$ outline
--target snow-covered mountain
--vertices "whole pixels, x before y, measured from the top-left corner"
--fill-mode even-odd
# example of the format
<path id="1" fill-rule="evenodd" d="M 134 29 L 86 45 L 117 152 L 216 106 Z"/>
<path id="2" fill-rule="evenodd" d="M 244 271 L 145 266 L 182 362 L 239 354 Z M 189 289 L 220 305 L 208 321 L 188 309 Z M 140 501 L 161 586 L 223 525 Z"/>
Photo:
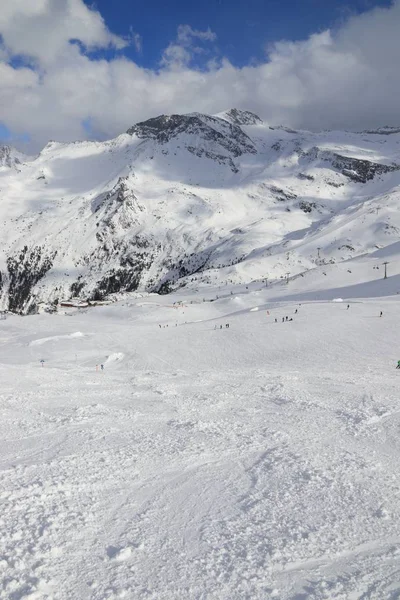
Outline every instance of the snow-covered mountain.
<path id="1" fill-rule="evenodd" d="M 280 284 L 287 272 L 292 277 L 303 276 L 304 286 L 326 276 L 327 264 L 343 279 L 350 270 L 347 261 L 365 261 L 368 255 L 374 265 L 383 261 L 387 254 L 399 254 L 400 210 L 400 129 L 385 128 L 360 133 L 295 131 L 282 127 L 271 127 L 254 114 L 236 109 L 214 116 L 199 114 L 160 116 L 132 126 L 125 134 L 106 142 L 49 143 L 35 160 L 26 157 L 7 147 L 0 149 L 0 306 L 16 312 L 33 312 L 41 301 L 50 304 L 73 298 L 100 300 L 119 292 L 143 291 L 164 293 L 182 286 L 198 288 L 210 284 L 239 283 L 268 278 L 268 282 Z M 357 281 L 364 281 L 371 271 L 369 265 Z"/>
<path id="2" fill-rule="evenodd" d="M 4 146 L 0 146 L 0 172 L 5 168 L 18 169 L 18 166 L 24 161 L 29 159 L 29 157 L 19 152 L 15 149 L 10 146 L 6 145 Z"/>

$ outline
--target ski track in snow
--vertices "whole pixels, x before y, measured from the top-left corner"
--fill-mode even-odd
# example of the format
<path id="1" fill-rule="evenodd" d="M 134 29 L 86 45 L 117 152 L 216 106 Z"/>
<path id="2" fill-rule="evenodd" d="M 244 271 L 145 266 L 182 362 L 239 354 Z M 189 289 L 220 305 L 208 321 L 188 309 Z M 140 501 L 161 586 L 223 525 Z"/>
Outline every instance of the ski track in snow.
<path id="1" fill-rule="evenodd" d="M 57 336 L 52 336 L 44 338 L 34 340 L 30 342 L 30 346 L 37 346 L 42 345 L 48 342 L 56 342 L 60 340 L 61 339 L 73 339 L 83 337 L 83 334 L 80 332 L 76 332 L 74 333 L 65 335 Z"/>
<path id="2" fill-rule="evenodd" d="M 374 300 L 353 305 L 349 311 L 339 303 L 302 305 L 293 323 L 281 323 L 282 315 L 293 315 L 298 304 L 270 306 L 270 313 L 246 310 L 230 318 L 230 329 L 214 330 L 214 323 L 225 323 L 230 300 L 186 309 L 179 327 L 158 328 L 168 309 L 131 304 L 77 314 L 67 319 L 59 316 L 11 317 L 0 323 L 1 429 L 0 448 L 0 598 L 9 600 L 32 599 L 172 599 L 387 600 L 400 597 L 400 509 L 398 372 L 394 368 L 396 359 L 398 301 L 385 302 L 385 319 L 376 318 L 381 307 Z M 43 348 L 47 350 L 45 366 L 40 366 Z M 94 370 L 98 363 L 105 363 L 105 372 Z"/>

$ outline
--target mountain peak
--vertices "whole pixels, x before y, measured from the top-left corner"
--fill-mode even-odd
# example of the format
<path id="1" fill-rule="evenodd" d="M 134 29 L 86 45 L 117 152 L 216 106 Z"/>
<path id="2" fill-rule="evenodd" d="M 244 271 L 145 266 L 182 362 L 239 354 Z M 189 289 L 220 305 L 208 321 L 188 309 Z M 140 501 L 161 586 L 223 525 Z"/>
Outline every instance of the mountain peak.
<path id="1" fill-rule="evenodd" d="M 211 116 L 198 113 L 185 114 L 161 115 L 136 124 L 126 132 L 130 135 L 135 135 L 140 138 L 154 140 L 161 144 L 165 144 L 183 134 L 191 137 L 190 142 L 188 137 L 182 142 L 191 153 L 196 145 L 196 154 L 204 153 L 204 148 L 199 148 L 206 143 L 207 151 L 211 156 L 218 148 L 219 155 L 221 148 L 228 152 L 230 157 L 238 157 L 245 153 L 255 154 L 257 151 L 252 141 L 237 123 L 233 123 L 217 116 Z M 214 150 L 208 146 L 214 145 Z"/>
<path id="2" fill-rule="evenodd" d="M 262 124 L 264 122 L 256 114 L 249 111 L 245 111 L 235 108 L 233 108 L 228 111 L 220 115 L 234 124 L 241 126 Z"/>
<path id="3" fill-rule="evenodd" d="M 396 134 L 386 137 L 340 132 L 296 132 L 286 127 L 270 127 L 251 112 L 233 109 L 215 116 L 199 113 L 163 115 L 135 124 L 126 134 L 105 142 L 50 143 L 34 160 L 9 147 L 0 148 L 0 240 L 0 307 L 25 314 L 37 310 L 40 302 L 46 302 L 52 310 L 64 300 L 78 297 L 83 301 L 100 301 L 133 291 L 166 293 L 179 287 L 202 291 L 212 284 L 221 285 L 268 279 L 268 286 L 279 291 L 287 271 L 291 273 L 291 282 L 301 277 L 312 286 L 317 268 L 325 279 L 328 267 L 338 265 L 337 288 L 353 280 L 356 267 L 347 264 L 372 254 L 372 260 L 397 254 L 400 229 L 400 151 Z M 396 275 L 395 260 L 391 258 L 391 275 Z M 385 134 L 395 130 L 383 127 Z M 364 271 L 371 277 L 369 265 Z"/>
<path id="4" fill-rule="evenodd" d="M 177 114 L 167 115 L 162 114 L 158 116 L 136 124 L 127 131 L 130 136 L 135 134 L 139 137 L 144 138 L 156 139 L 161 142 L 165 142 L 194 125 L 199 124 L 199 119 L 194 115 L 181 115 Z"/>

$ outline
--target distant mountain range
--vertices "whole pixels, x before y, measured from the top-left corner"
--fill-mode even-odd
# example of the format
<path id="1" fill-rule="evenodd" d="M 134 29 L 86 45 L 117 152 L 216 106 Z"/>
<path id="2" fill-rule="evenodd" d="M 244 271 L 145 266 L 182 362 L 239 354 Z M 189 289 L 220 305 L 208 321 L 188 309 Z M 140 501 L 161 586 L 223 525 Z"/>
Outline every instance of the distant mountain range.
<path id="1" fill-rule="evenodd" d="M 234 109 L 214 116 L 195 113 L 184 115 L 163 115 L 135 125 L 115 139 L 104 142 L 49 143 L 36 158 L 26 157 L 8 146 L 0 148 L 0 308 L 22 313 L 35 312 L 41 303 L 50 307 L 70 298 L 102 300 L 124 292 L 140 291 L 164 293 L 183 286 L 199 289 L 210 284 L 240 283 L 267 278 L 272 283 L 289 273 L 294 277 L 325 265 L 342 263 L 390 247 L 400 239 L 400 129 L 385 128 L 360 133 L 295 131 L 284 127 L 271 127 L 251 112 Z"/>

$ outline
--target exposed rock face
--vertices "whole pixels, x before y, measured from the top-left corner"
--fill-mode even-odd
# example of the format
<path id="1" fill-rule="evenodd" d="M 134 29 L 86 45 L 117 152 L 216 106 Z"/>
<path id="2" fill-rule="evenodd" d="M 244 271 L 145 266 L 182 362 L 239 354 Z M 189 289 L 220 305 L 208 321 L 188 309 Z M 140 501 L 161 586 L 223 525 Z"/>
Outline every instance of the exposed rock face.
<path id="1" fill-rule="evenodd" d="M 309 202 L 304 200 L 299 203 L 299 205 L 300 209 L 304 212 L 307 213 L 311 213 L 311 211 L 317 207 L 317 204 L 314 202 Z"/>
<path id="2" fill-rule="evenodd" d="M 345 176 L 354 181 L 360 183 L 366 183 L 377 176 L 400 170 L 400 164 L 387 165 L 363 159 L 348 157 L 336 153 L 328 152 L 317 147 L 313 147 L 309 151 L 305 152 L 299 149 L 299 154 L 302 160 L 309 162 L 314 161 L 318 159 L 331 164 L 331 166 L 339 171 Z"/>
<path id="3" fill-rule="evenodd" d="M 11 256 L 7 258 L 8 300 L 8 310 L 15 312 L 20 312 L 25 310 L 34 309 L 33 303 L 32 290 L 36 284 L 40 281 L 51 268 L 56 254 L 56 250 L 49 256 L 46 250 L 40 246 L 29 249 L 25 245 L 18 255 Z"/>
<path id="4" fill-rule="evenodd" d="M 253 125 L 262 124 L 262 120 L 255 114 L 249 111 L 245 111 L 234 108 L 225 113 L 225 117 L 235 124 L 239 126 Z"/>
<path id="5" fill-rule="evenodd" d="M 0 167 L 6 167 L 11 168 L 16 166 L 20 164 L 20 154 L 15 151 L 14 149 L 9 146 L 0 146 Z"/>
<path id="6" fill-rule="evenodd" d="M 239 126 L 229 123 L 222 119 L 203 115 L 193 114 L 189 115 L 162 115 L 137 124 L 126 132 L 131 135 L 136 135 L 142 139 L 151 139 L 155 140 L 161 144 L 166 144 L 182 134 L 193 137 L 199 142 L 199 136 L 203 142 L 213 142 L 229 152 L 234 157 L 239 157 L 245 153 L 257 154 L 257 150 L 253 142 L 242 130 Z M 193 143 L 188 146 L 194 148 Z"/>
<path id="7" fill-rule="evenodd" d="M 291 191 L 282 189 L 276 186 L 271 186 L 270 189 L 273 194 L 278 201 L 283 202 L 287 201 L 288 200 L 295 200 L 297 197 L 297 195 Z"/>
<path id="8" fill-rule="evenodd" d="M 367 130 L 361 133 L 376 135 L 391 135 L 400 133 L 400 127 L 392 127 L 387 126 L 374 130 Z"/>

